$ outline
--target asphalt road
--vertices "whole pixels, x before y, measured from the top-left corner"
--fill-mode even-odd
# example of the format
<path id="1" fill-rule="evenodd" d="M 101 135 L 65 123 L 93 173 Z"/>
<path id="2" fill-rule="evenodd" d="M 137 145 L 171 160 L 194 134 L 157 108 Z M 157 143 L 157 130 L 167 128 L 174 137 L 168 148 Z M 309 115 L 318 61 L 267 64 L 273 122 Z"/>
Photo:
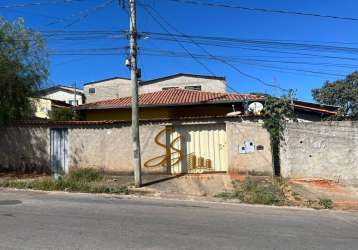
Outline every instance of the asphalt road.
<path id="1" fill-rule="evenodd" d="M 182 201 L 161 200 L 145 198 L 124 198 L 96 195 L 20 192 L 0 191 L 0 249 L 285 249 L 358 249 L 358 214 L 329 211 L 322 211 L 282 208 L 278 208 Z"/>

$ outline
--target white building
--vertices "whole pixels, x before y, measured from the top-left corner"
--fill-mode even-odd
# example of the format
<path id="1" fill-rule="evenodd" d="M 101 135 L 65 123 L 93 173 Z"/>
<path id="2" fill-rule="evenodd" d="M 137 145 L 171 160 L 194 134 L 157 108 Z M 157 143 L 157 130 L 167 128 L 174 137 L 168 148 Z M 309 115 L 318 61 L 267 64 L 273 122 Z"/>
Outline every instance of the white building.
<path id="1" fill-rule="evenodd" d="M 83 93 L 83 90 L 72 88 L 74 87 L 70 87 L 58 85 L 45 89 L 41 90 L 41 97 L 48 99 L 62 101 L 68 104 L 75 106 L 80 105 L 85 103 L 85 97 Z"/>

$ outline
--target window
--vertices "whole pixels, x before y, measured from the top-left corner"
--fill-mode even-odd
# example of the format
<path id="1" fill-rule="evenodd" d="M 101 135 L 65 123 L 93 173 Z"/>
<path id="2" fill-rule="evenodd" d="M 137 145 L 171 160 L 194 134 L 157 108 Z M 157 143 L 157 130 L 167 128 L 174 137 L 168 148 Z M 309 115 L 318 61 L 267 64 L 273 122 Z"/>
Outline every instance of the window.
<path id="1" fill-rule="evenodd" d="M 162 90 L 176 89 L 178 89 L 178 87 L 166 87 L 162 88 Z"/>
<path id="2" fill-rule="evenodd" d="M 89 88 L 89 92 L 90 94 L 94 94 L 95 92 L 95 88 Z"/>
<path id="3" fill-rule="evenodd" d="M 75 106 L 79 105 L 78 104 L 78 100 L 69 100 L 69 104 Z"/>
<path id="4" fill-rule="evenodd" d="M 184 88 L 187 90 L 192 90 L 201 91 L 201 86 L 199 85 L 195 85 L 197 86 L 185 86 Z"/>

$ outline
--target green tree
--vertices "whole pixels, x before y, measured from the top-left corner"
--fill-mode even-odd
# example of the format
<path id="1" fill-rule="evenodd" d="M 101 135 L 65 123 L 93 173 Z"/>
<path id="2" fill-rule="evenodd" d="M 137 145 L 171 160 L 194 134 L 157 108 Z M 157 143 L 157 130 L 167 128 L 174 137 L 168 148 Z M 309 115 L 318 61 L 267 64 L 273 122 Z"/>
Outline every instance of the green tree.
<path id="1" fill-rule="evenodd" d="M 294 110 L 291 104 L 291 100 L 293 93 L 290 91 L 289 95 L 278 98 L 270 96 L 267 97 L 264 106 L 263 112 L 264 122 L 263 127 L 266 128 L 270 135 L 274 172 L 276 176 L 280 175 L 280 158 L 279 154 L 280 142 L 282 139 L 284 130 L 288 119 L 296 120 L 294 114 Z"/>
<path id="2" fill-rule="evenodd" d="M 312 91 L 313 98 L 318 102 L 322 104 L 334 105 L 339 107 L 338 116 L 343 117 L 357 119 L 358 117 L 358 71 L 355 71 L 344 79 L 338 80 L 332 82 L 326 81 L 322 88 L 314 89 Z"/>
<path id="3" fill-rule="evenodd" d="M 32 110 L 29 97 L 35 97 L 40 87 L 41 82 L 47 79 L 48 72 L 47 68 L 48 64 L 48 59 L 47 52 L 44 41 L 41 34 L 25 27 L 24 20 L 21 18 L 14 22 L 9 22 L 0 16 L 0 87 L 1 91 L 0 98 L 0 126 L 5 125 L 12 121 L 27 118 L 32 114 Z"/>

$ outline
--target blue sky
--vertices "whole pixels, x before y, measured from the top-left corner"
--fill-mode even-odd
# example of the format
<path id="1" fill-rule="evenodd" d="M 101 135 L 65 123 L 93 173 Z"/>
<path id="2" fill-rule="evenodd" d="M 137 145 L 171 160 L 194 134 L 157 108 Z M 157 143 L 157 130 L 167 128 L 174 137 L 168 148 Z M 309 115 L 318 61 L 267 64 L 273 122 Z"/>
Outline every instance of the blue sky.
<path id="1" fill-rule="evenodd" d="M 215 8 L 182 4 L 166 0 L 145 0 L 144 2 L 159 12 L 165 19 L 182 32 L 189 35 L 212 36 L 247 39 L 288 40 L 296 42 L 309 41 L 310 44 L 322 44 L 329 41 L 329 45 L 358 48 L 358 21 L 349 21 L 282 14 L 278 14 L 222 8 Z M 311 101 L 311 89 L 321 86 L 325 80 L 333 81 L 353 71 L 358 63 L 357 53 L 315 51 L 311 50 L 286 50 L 288 52 L 352 58 L 348 60 L 297 55 L 285 53 L 251 50 L 246 47 L 238 48 L 226 48 L 214 46 L 204 46 L 211 54 L 243 58 L 233 64 L 243 72 L 256 77 L 267 83 L 278 85 L 283 88 L 297 89 L 297 98 Z M 0 8 L 0 14 L 11 21 L 21 16 L 25 18 L 26 25 L 38 31 L 51 31 L 55 30 L 78 31 L 98 30 L 103 31 L 128 30 L 128 16 L 124 10 L 120 9 L 117 0 L 83 18 L 77 19 L 89 10 L 108 1 L 105 0 L 86 0 L 74 3 L 40 5 L 23 8 Z M 118 76 L 129 77 L 129 71 L 124 65 L 125 56 L 123 52 L 116 55 L 72 55 L 50 56 L 50 77 L 48 85 L 59 84 L 81 86 L 87 82 Z M 224 3 L 252 7 L 316 13 L 357 18 L 358 0 L 314 0 L 245 0 L 199 0 L 197 1 Z M 139 53 L 139 62 L 143 79 L 150 79 L 180 72 L 199 74 L 209 74 L 205 68 L 190 57 L 184 58 L 150 56 Z M 225 76 L 229 85 L 237 91 L 242 93 L 257 92 L 264 92 L 276 95 L 285 94 L 281 90 L 267 86 L 241 74 L 221 62 L 209 60 L 200 60 L 217 75 Z M 121 38 L 115 39 L 100 38 L 92 40 L 67 41 L 48 39 L 48 47 L 50 51 L 74 50 L 78 49 L 122 47 L 127 45 L 127 41 Z M 183 53 L 185 52 L 177 43 L 158 40 L 149 37 L 140 41 L 140 48 L 168 50 Z M 142 7 L 138 7 L 138 31 L 165 32 Z M 50 2 L 55 0 L 0 0 L 0 6 L 22 3 Z M 201 49 L 191 44 L 184 44 L 191 53 L 204 54 Z M 264 62 L 259 60 L 269 60 L 272 62 Z M 74 21 L 73 25 L 65 27 Z"/>

